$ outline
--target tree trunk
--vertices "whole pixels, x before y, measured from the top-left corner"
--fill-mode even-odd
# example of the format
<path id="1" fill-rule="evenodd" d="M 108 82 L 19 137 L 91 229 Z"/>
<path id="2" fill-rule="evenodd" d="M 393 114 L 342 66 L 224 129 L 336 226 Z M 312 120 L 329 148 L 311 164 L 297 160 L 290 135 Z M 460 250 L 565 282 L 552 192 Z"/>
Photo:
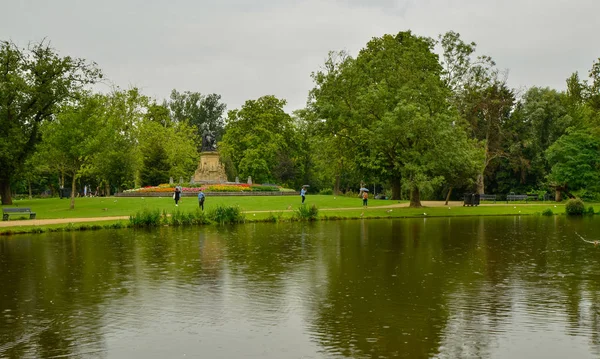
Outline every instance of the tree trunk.
<path id="1" fill-rule="evenodd" d="M 75 197 L 76 183 L 75 174 L 73 175 L 72 186 L 70 204 L 70 209 L 73 210 L 75 206 Z"/>
<path id="2" fill-rule="evenodd" d="M 343 161 L 340 161 L 338 164 L 335 175 L 335 179 L 334 192 L 335 195 L 339 195 L 341 193 L 340 192 L 341 172 L 343 167 Z"/>
<path id="3" fill-rule="evenodd" d="M 556 188 L 555 193 L 555 201 L 557 202 L 561 202 L 562 200 L 562 193 L 560 189 Z"/>
<path id="4" fill-rule="evenodd" d="M 110 186 L 108 181 L 106 182 L 105 183 L 105 196 L 108 197 L 110 196 Z"/>
<path id="5" fill-rule="evenodd" d="M 11 195 L 10 186 L 10 180 L 8 179 L 0 179 L 0 190 L 1 204 L 4 205 L 11 205 L 13 204 Z"/>
<path id="6" fill-rule="evenodd" d="M 392 178 L 391 182 L 392 190 L 392 200 L 400 200 L 401 198 L 401 181 L 399 177 L 395 178 Z"/>
<path id="7" fill-rule="evenodd" d="M 452 189 L 454 188 L 450 187 L 448 193 L 446 197 L 445 204 L 446 205 L 448 205 L 449 201 L 452 191 Z"/>
<path id="8" fill-rule="evenodd" d="M 411 189 L 410 207 L 413 208 L 421 208 L 422 206 L 420 200 L 420 193 L 418 188 L 417 187 L 413 187 L 412 191 Z"/>
<path id="9" fill-rule="evenodd" d="M 477 193 L 480 194 L 484 194 L 484 174 L 482 173 L 477 176 Z"/>

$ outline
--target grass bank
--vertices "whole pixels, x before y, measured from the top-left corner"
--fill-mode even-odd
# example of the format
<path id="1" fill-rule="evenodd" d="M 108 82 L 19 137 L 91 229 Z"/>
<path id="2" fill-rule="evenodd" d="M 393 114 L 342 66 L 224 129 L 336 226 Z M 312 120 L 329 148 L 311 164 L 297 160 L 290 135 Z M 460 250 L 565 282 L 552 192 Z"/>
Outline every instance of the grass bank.
<path id="1" fill-rule="evenodd" d="M 174 216 L 180 220 L 163 221 L 161 225 L 178 225 L 195 221 L 185 219 L 182 214 L 199 212 L 196 198 L 184 198 L 176 208 L 171 197 L 155 198 L 77 198 L 74 210 L 68 210 L 69 202 L 64 199 L 39 199 L 15 201 L 15 205 L 21 207 L 30 207 L 37 215 L 37 220 L 45 224 L 34 225 L 31 220 L 15 221 L 19 216 L 12 216 L 9 222 L 0 222 L 0 234 L 33 233 L 52 231 L 62 231 L 133 227 L 128 217 L 146 211 L 157 211 L 167 217 Z M 477 207 L 463 207 L 461 202 L 452 202 L 447 207 L 441 202 L 424 202 L 425 208 L 409 208 L 407 201 L 369 200 L 369 208 L 363 208 L 360 198 L 341 197 L 322 195 L 307 196 L 306 207 L 314 205 L 318 208 L 318 215 L 313 220 L 360 219 L 369 218 L 413 218 L 469 216 L 526 215 L 541 215 L 543 211 L 551 210 L 554 215 L 564 215 L 564 204 L 536 202 L 538 203 L 484 203 Z M 294 197 L 209 197 L 205 204 L 206 214 L 218 208 L 237 207 L 243 212 L 245 222 L 272 222 L 302 220 L 298 215 L 301 199 Z M 211 221 L 196 221 L 197 224 L 217 223 L 221 221 L 216 219 Z M 60 224 L 46 224 L 53 221 L 68 222 Z M 599 204 L 586 204 L 586 209 L 590 205 L 600 209 Z"/>

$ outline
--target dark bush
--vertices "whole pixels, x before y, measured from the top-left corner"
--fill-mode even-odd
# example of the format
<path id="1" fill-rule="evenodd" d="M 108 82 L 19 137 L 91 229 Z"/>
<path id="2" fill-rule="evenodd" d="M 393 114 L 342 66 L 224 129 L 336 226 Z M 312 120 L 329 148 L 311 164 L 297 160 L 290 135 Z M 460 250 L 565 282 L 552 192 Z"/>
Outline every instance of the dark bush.
<path id="1" fill-rule="evenodd" d="M 311 206 L 302 205 L 295 211 L 294 215 L 295 219 L 302 221 L 313 221 L 317 219 L 318 215 L 318 208 L 314 204 Z"/>
<path id="2" fill-rule="evenodd" d="M 547 216 L 553 216 L 554 214 L 552 210 L 553 209 L 548 208 L 542 211 L 542 215 Z"/>
<path id="3" fill-rule="evenodd" d="M 584 204 L 582 200 L 578 198 L 574 198 L 576 199 L 569 199 L 566 204 L 565 209 L 567 215 L 575 216 L 576 215 L 583 215 L 585 208 Z"/>
<path id="4" fill-rule="evenodd" d="M 241 210 L 238 206 L 229 206 L 219 205 L 211 209 L 208 213 L 208 218 L 212 221 L 220 224 L 233 223 L 241 223 L 245 221 L 245 217 Z"/>

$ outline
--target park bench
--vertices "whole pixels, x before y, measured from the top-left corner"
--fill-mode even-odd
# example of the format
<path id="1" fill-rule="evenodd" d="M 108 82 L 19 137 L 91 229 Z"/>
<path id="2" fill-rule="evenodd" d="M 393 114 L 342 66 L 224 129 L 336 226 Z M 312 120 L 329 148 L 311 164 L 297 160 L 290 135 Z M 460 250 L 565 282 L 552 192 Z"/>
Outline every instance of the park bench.
<path id="1" fill-rule="evenodd" d="M 496 195 L 492 194 L 479 194 L 480 200 L 485 200 L 494 201 L 495 204 L 497 199 Z"/>
<path id="2" fill-rule="evenodd" d="M 3 221 L 7 221 L 9 219 L 9 215 L 18 215 L 29 214 L 29 219 L 34 219 L 36 218 L 36 214 L 35 212 L 31 212 L 31 208 L 19 207 L 11 207 L 9 208 L 2 208 L 3 212 Z"/>
<path id="3" fill-rule="evenodd" d="M 526 203 L 527 203 L 529 196 L 525 194 L 526 195 L 518 195 L 511 194 L 507 195 L 507 204 L 509 200 L 510 201 L 526 201 Z"/>

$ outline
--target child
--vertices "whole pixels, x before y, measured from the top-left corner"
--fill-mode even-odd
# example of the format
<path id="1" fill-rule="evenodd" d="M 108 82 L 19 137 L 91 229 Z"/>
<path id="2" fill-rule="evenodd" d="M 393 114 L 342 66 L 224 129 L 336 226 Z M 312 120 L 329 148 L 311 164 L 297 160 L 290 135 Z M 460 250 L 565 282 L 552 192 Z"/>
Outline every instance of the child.
<path id="1" fill-rule="evenodd" d="M 306 192 L 305 188 L 303 187 L 300 192 L 300 193 L 302 200 L 302 204 L 304 204 Z"/>
<path id="2" fill-rule="evenodd" d="M 362 196 L 363 200 L 363 205 L 365 208 L 369 208 L 367 207 L 368 199 L 368 192 L 364 191 L 363 192 Z"/>

